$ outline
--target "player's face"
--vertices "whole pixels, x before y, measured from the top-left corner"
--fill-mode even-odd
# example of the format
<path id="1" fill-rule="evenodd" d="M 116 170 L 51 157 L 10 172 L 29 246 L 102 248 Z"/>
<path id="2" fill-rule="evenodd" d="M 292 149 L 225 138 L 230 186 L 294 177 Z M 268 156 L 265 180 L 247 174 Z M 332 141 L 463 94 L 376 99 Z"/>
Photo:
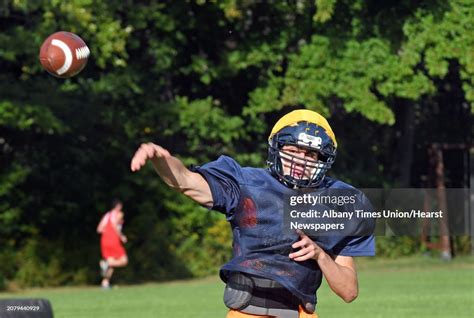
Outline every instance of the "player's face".
<path id="1" fill-rule="evenodd" d="M 114 208 L 115 210 L 120 211 L 122 210 L 123 206 L 121 203 L 118 203 Z"/>
<path id="2" fill-rule="evenodd" d="M 315 169 L 315 163 L 318 159 L 318 153 L 315 151 L 291 145 L 286 145 L 281 148 L 281 155 L 282 159 L 283 171 L 284 175 L 288 175 L 296 179 L 310 179 L 312 176 Z"/>

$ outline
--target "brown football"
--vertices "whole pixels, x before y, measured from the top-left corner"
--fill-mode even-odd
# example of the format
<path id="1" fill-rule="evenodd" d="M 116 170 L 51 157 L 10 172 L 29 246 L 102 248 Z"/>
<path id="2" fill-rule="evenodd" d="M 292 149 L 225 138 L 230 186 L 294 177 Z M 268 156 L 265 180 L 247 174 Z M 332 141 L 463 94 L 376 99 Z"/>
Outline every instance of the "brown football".
<path id="1" fill-rule="evenodd" d="M 49 73 L 57 77 L 64 78 L 68 78 L 80 73 L 87 63 L 90 51 L 85 42 L 80 37 L 75 34 L 70 32 L 60 31 L 49 36 L 43 43 L 40 49 L 39 58 L 42 65 Z"/>

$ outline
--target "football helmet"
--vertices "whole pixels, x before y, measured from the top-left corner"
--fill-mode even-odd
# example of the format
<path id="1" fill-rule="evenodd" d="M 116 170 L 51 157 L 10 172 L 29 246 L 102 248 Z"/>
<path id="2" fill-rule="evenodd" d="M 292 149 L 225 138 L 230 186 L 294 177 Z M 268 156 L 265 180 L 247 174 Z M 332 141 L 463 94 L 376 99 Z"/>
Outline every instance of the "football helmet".
<path id="1" fill-rule="evenodd" d="M 293 111 L 287 114 L 277 121 L 270 134 L 268 140 L 269 144 L 267 165 L 272 174 L 283 183 L 289 187 L 294 188 L 311 188 L 318 187 L 323 180 L 327 171 L 330 169 L 335 160 L 337 147 L 337 142 L 334 134 L 329 124 L 325 118 L 316 112 L 302 109 Z M 284 146 L 293 146 L 306 153 L 302 156 L 298 156 L 292 151 L 284 151 Z M 306 155 L 307 152 L 317 152 L 317 159 Z"/>

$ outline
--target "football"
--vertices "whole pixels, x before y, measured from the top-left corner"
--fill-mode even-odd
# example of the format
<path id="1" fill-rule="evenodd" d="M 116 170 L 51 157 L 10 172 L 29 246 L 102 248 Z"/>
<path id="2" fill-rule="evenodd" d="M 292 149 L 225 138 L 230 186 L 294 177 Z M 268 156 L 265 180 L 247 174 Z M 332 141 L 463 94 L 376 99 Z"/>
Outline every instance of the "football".
<path id="1" fill-rule="evenodd" d="M 60 31 L 49 36 L 43 43 L 40 49 L 39 58 L 42 65 L 50 74 L 60 78 L 69 78 L 81 72 L 87 63 L 90 53 L 90 51 L 85 42 L 77 35 L 70 32 Z"/>

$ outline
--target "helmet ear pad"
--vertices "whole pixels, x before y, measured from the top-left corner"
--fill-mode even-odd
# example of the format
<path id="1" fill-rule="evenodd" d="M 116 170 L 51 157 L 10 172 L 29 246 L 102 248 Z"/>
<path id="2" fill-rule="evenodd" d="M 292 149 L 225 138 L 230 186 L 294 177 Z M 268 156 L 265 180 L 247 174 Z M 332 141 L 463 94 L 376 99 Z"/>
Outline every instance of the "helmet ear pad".
<path id="1" fill-rule="evenodd" d="M 305 188 L 318 187 L 323 180 L 327 171 L 331 168 L 336 156 L 336 147 L 333 141 L 326 133 L 324 129 L 314 123 L 304 122 L 300 122 L 295 125 L 285 127 L 271 137 L 269 143 L 267 165 L 272 174 L 282 182 L 292 188 Z M 310 177 L 305 179 L 303 178 L 295 178 L 290 175 L 284 173 L 283 160 L 290 160 L 290 167 L 296 159 L 299 164 L 304 164 L 304 172 L 307 169 L 313 169 Z M 317 160 L 302 159 L 281 151 L 285 145 L 290 145 L 319 152 Z"/>

